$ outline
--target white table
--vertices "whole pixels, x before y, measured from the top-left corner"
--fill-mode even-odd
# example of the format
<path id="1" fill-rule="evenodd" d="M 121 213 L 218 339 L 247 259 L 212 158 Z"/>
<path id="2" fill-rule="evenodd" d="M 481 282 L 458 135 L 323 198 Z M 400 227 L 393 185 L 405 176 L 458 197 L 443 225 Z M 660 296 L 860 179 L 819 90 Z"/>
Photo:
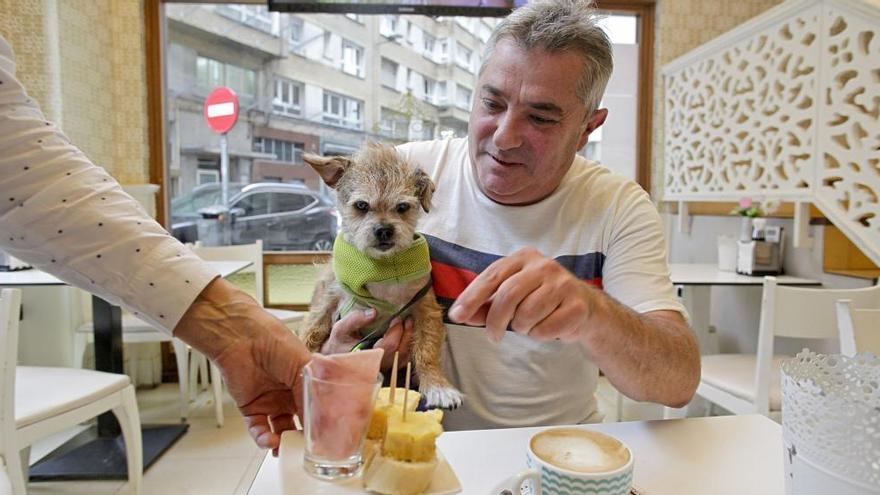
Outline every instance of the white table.
<path id="1" fill-rule="evenodd" d="M 111 412 L 99 415 L 97 428 L 87 430 L 60 447 L 32 468 L 31 479 L 47 480 L 58 479 L 127 479 L 127 465 L 118 423 Z M 94 295 L 92 299 L 95 355 L 95 368 L 100 371 L 123 374 L 123 347 L 120 308 L 112 305 Z M 148 467 L 188 430 L 188 424 L 155 426 L 142 426 L 142 442 L 144 446 L 144 470 Z M 67 285 L 63 281 L 49 274 L 36 269 L 0 272 L 0 287 L 25 287 Z M 209 263 L 224 278 L 251 265 L 251 261 L 233 261 L 213 262 Z"/>
<path id="2" fill-rule="evenodd" d="M 35 269 L 27 269 L 5 272 L 0 272 L 0 286 L 7 287 L 39 286 L 56 285 L 66 285 L 66 283 L 48 273 Z M 253 264 L 249 261 L 207 261 L 206 263 L 219 272 L 221 277 L 225 278 L 232 274 L 237 273 Z"/>
<path id="3" fill-rule="evenodd" d="M 750 415 L 599 424 L 581 426 L 613 435 L 629 445 L 635 456 L 634 486 L 644 495 L 780 495 L 784 493 L 782 432 L 779 425 L 761 415 Z M 490 490 L 498 481 L 525 468 L 525 450 L 529 436 L 543 428 L 510 429 L 445 432 L 437 441 L 438 447 L 447 459 L 461 483 L 464 495 L 488 495 Z M 302 436 L 299 432 L 286 432 L 282 438 L 282 454 L 278 459 L 267 454 L 249 490 L 249 495 L 282 495 L 282 473 L 299 478 L 301 472 Z M 295 490 L 283 495 L 301 494 L 320 495 L 363 493 L 347 485 L 322 482 L 305 475 Z"/>
<path id="4" fill-rule="evenodd" d="M 759 286 L 763 285 L 764 276 L 752 276 L 719 270 L 717 264 L 707 263 L 669 263 L 671 282 L 678 287 L 680 296 L 691 318 L 691 326 L 697 336 L 700 346 L 701 354 L 716 354 L 718 350 L 709 345 L 710 310 L 711 304 L 711 286 Z M 776 276 L 778 285 L 818 286 L 822 283 L 813 279 L 784 275 Z"/>

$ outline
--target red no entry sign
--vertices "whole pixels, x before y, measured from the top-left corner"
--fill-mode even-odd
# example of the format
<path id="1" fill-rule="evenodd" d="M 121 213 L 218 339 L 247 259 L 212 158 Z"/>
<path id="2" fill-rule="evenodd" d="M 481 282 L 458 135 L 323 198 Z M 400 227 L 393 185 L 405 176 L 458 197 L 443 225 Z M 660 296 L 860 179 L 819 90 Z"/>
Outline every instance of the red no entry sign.
<path id="1" fill-rule="evenodd" d="M 205 101 L 203 114 L 210 128 L 215 132 L 221 134 L 228 132 L 235 125 L 239 111 L 239 103 L 234 91 L 227 87 L 218 87 L 209 94 Z"/>

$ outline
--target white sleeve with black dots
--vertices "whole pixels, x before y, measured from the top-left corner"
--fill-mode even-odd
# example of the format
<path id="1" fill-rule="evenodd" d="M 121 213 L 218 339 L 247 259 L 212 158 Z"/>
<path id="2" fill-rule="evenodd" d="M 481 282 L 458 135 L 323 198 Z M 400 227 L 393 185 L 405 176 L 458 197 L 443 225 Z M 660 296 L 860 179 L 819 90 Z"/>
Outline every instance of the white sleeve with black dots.
<path id="1" fill-rule="evenodd" d="M 171 332 L 200 291 L 219 274 L 165 231 L 159 224 L 149 217 L 139 203 L 124 192 L 116 181 L 102 168 L 95 166 L 53 123 L 46 120 L 38 106 L 27 94 L 15 76 L 14 56 L 8 42 L 0 35 L 0 248 L 69 283 L 101 296 L 108 301 L 120 305 L 159 328 Z"/>

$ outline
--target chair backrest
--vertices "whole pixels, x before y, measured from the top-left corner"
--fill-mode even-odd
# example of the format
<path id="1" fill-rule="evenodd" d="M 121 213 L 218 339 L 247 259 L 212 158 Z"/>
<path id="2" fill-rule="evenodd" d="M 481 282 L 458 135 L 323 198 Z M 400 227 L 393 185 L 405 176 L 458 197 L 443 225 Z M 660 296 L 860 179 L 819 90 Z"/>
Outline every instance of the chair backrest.
<path id="1" fill-rule="evenodd" d="M 237 273 L 247 273 L 254 272 L 256 284 L 255 288 L 256 298 L 261 305 L 265 305 L 263 263 L 263 247 L 262 240 L 257 240 L 252 244 L 224 246 L 203 246 L 199 240 L 192 247 L 194 254 L 207 261 L 249 261 L 253 264 Z"/>
<path id="2" fill-rule="evenodd" d="M 17 362 L 18 342 L 18 330 L 21 301 L 21 292 L 16 289 L 1 289 L 0 294 L 0 457 L 4 458 L 9 455 L 18 455 L 18 452 L 9 451 L 15 432 L 15 411 L 14 407 L 15 387 L 15 371 Z"/>
<path id="3" fill-rule="evenodd" d="M 836 302 L 841 355 L 852 356 L 858 353 L 871 353 L 875 355 L 880 355 L 880 309 L 855 309 L 851 300 L 843 299 Z"/>
<path id="4" fill-rule="evenodd" d="M 851 299 L 856 306 L 880 308 L 880 286 L 855 289 L 839 289 L 809 288 L 777 285 L 777 278 L 768 276 L 764 279 L 757 351 L 755 381 L 756 398 L 755 403 L 758 413 L 769 415 L 769 395 L 775 337 L 790 337 L 814 339 L 838 339 L 836 309 L 836 300 L 841 299 Z"/>

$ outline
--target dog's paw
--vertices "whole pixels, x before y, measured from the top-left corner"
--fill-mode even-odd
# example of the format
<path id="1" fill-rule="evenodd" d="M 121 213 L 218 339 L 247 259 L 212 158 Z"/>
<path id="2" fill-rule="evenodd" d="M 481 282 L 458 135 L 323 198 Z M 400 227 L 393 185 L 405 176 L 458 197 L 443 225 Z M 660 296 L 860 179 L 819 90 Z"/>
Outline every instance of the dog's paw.
<path id="1" fill-rule="evenodd" d="M 428 409 L 434 408 L 451 409 L 456 409 L 462 404 L 463 395 L 458 390 L 452 387 L 429 386 L 420 392 Z"/>

